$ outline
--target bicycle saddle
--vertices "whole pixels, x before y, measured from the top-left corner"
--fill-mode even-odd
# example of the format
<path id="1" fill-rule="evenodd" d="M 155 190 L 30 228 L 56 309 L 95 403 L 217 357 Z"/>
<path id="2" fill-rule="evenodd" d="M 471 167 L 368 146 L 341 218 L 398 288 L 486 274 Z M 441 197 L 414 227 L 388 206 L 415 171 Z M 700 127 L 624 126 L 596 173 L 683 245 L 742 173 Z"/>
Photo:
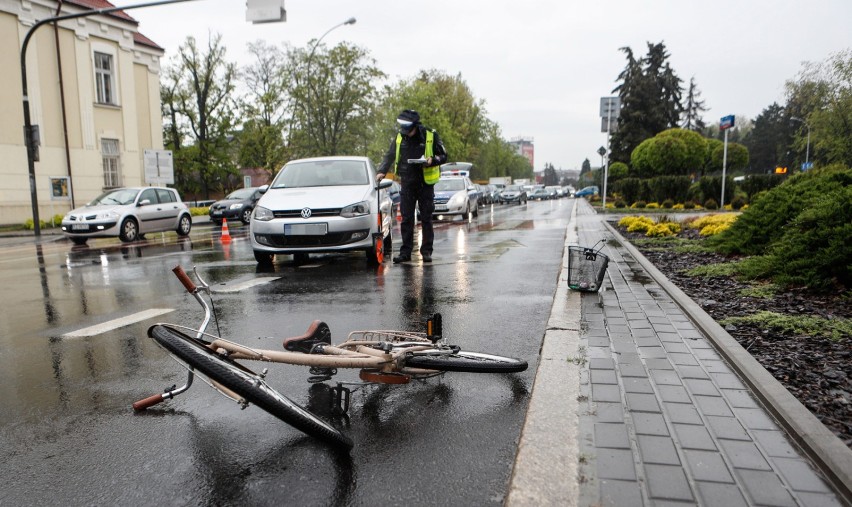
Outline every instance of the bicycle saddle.
<path id="1" fill-rule="evenodd" d="M 283 343 L 285 350 L 292 351 L 296 351 L 306 353 L 311 353 L 315 346 L 320 345 L 331 345 L 331 334 L 329 326 L 326 323 L 316 319 L 309 327 L 305 334 L 295 337 L 285 339 Z"/>

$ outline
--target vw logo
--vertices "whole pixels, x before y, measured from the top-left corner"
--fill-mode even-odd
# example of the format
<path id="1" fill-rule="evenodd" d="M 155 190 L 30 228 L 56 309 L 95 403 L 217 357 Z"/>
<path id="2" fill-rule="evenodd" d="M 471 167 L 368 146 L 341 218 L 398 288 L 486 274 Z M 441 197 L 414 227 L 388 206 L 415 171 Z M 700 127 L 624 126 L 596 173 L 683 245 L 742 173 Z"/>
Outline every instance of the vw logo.
<path id="1" fill-rule="evenodd" d="M 301 210 L 301 217 L 305 219 L 306 219 L 310 218 L 312 213 L 311 209 L 306 207 Z"/>

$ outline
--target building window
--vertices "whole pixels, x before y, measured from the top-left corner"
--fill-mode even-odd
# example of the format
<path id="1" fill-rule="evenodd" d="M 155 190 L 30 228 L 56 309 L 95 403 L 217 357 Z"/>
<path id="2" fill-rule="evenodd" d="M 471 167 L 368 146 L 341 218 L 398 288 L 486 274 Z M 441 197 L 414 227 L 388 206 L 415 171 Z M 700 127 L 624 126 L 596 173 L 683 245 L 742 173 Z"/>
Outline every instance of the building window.
<path id="1" fill-rule="evenodd" d="M 101 139 L 103 163 L 104 177 L 104 188 L 115 188 L 121 186 L 120 181 L 119 169 L 120 161 L 119 144 L 118 140 L 112 139 Z"/>
<path id="2" fill-rule="evenodd" d="M 97 103 L 104 104 L 116 104 L 115 89 L 115 72 L 113 60 L 113 56 L 105 53 L 95 52 L 94 54 Z"/>

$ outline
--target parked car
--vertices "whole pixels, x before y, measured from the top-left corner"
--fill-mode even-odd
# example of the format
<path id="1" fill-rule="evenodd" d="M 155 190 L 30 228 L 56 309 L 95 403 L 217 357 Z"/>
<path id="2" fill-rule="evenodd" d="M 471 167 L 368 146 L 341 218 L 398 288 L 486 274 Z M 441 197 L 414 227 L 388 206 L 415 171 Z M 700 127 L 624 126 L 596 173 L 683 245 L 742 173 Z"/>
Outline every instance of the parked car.
<path id="1" fill-rule="evenodd" d="M 84 206 L 70 211 L 63 218 L 61 226 L 64 235 L 77 245 L 85 244 L 90 237 L 118 237 L 124 242 L 132 242 L 142 238 L 148 233 L 174 231 L 181 236 L 186 236 L 190 233 L 192 221 L 189 209 L 181 200 L 178 192 L 174 189 L 162 187 L 141 187 L 137 188 L 119 188 L 107 191 Z"/>
<path id="2" fill-rule="evenodd" d="M 306 261 L 310 253 L 355 251 L 363 250 L 370 262 L 376 261 L 376 246 L 372 236 L 381 232 L 384 252 L 392 252 L 392 201 L 386 190 L 393 185 L 390 179 L 375 185 L 376 171 L 371 161 L 367 157 L 336 156 L 294 160 L 286 164 L 278 173 L 271 184 L 259 187 L 262 195 L 256 206 L 250 222 L 251 243 L 256 261 L 261 264 L 271 264 L 276 254 L 291 254 L 298 261 Z M 377 215 L 381 200 L 382 222 L 379 229 Z"/>
<path id="3" fill-rule="evenodd" d="M 472 215 L 478 217 L 478 206 L 479 192 L 469 178 L 465 176 L 442 176 L 434 187 L 435 216 L 460 215 L 466 220 Z"/>
<path id="4" fill-rule="evenodd" d="M 501 203 L 509 203 L 526 204 L 528 200 L 527 193 L 523 186 L 517 185 L 509 185 L 500 193 L 500 197 L 499 199 Z"/>
<path id="5" fill-rule="evenodd" d="M 545 186 L 545 190 L 551 195 L 551 199 L 557 199 L 563 197 L 562 188 L 563 187 L 557 186 Z"/>
<path id="6" fill-rule="evenodd" d="M 486 185 L 474 184 L 477 189 L 478 193 L 478 206 L 482 207 L 486 206 L 492 203 L 490 191 Z"/>
<path id="7" fill-rule="evenodd" d="M 546 189 L 542 188 L 537 188 L 528 196 L 529 200 L 547 200 L 551 199 L 551 194 Z"/>
<path id="8" fill-rule="evenodd" d="M 500 202 L 499 197 L 501 190 L 497 185 L 490 184 L 486 186 L 490 197 L 490 201 L 493 205 Z"/>
<path id="9" fill-rule="evenodd" d="M 588 186 L 574 193 L 574 197 L 594 196 L 599 194 L 599 186 Z"/>
<path id="10" fill-rule="evenodd" d="M 258 187 L 248 187 L 233 191 L 223 199 L 215 202 L 210 206 L 208 211 L 211 221 L 217 225 L 222 225 L 223 219 L 234 220 L 238 220 L 248 225 L 250 222 L 252 212 L 261 195 Z"/>

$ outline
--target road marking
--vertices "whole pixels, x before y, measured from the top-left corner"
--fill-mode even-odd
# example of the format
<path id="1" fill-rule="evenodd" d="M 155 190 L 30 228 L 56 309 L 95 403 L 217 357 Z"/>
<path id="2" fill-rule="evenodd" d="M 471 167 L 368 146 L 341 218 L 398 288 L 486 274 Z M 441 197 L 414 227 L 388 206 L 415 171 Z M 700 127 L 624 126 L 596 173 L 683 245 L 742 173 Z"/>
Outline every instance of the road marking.
<path id="1" fill-rule="evenodd" d="M 237 292 L 259 285 L 269 283 L 280 278 L 281 277 L 262 277 L 264 278 L 259 278 L 247 280 L 247 281 L 222 288 L 211 288 L 213 293 L 230 293 Z"/>
<path id="2" fill-rule="evenodd" d="M 101 334 L 122 327 L 126 326 L 158 316 L 167 313 L 174 311 L 173 309 L 153 309 L 147 310 L 92 326 L 64 334 L 61 338 L 66 338 L 89 337 Z"/>

